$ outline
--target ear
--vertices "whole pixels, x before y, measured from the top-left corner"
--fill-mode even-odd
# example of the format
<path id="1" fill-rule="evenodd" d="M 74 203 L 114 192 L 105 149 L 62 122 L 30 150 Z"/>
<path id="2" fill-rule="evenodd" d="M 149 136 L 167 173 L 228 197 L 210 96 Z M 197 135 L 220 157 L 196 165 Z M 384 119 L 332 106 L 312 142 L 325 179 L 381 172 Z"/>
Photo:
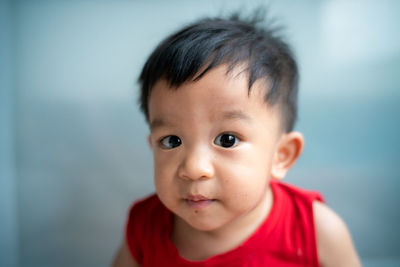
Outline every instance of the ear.
<path id="1" fill-rule="evenodd" d="M 283 179 L 288 171 L 294 164 L 300 156 L 303 150 L 304 144 L 304 139 L 303 135 L 299 132 L 289 132 L 291 133 L 284 134 L 279 141 L 277 149 L 274 156 L 274 160 L 271 173 L 273 178 L 279 179 Z"/>
<path id="2" fill-rule="evenodd" d="M 153 149 L 153 144 L 150 133 L 147 138 L 148 143 L 150 147 L 150 149 Z"/>

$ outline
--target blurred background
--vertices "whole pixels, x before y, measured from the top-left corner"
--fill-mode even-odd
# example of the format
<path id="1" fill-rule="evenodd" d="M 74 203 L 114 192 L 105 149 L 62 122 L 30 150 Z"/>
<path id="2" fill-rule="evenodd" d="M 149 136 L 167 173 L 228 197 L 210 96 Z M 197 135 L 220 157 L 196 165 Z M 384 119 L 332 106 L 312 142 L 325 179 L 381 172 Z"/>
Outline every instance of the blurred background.
<path id="1" fill-rule="evenodd" d="M 197 18 L 229 13 L 239 9 L 250 10 L 261 3 L 268 4 L 270 15 L 287 27 L 284 33 L 296 52 L 301 74 L 298 129 L 306 135 L 306 148 L 301 159 L 285 180 L 310 189 L 321 190 L 328 202 L 347 222 L 365 266 L 400 266 L 400 208 L 399 180 L 400 92 L 400 0 L 373 0 L 233 1 L 211 0 L 85 1 L 0 1 L 0 266 L 109 266 L 122 239 L 127 211 L 134 200 L 153 192 L 152 157 L 146 141 L 148 128 L 138 109 L 136 79 L 147 56 L 166 35 Z"/>

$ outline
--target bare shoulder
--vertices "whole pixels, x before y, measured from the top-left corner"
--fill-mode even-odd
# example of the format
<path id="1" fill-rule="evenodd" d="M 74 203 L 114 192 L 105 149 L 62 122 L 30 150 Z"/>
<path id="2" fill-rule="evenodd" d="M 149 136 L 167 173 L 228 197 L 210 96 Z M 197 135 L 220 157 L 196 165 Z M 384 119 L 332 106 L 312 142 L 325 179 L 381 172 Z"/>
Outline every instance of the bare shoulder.
<path id="1" fill-rule="evenodd" d="M 116 256 L 112 265 L 112 267 L 140 267 L 140 266 L 135 260 L 132 256 L 126 243 L 127 242 L 123 242 L 123 243 L 119 250 L 118 251 Z"/>
<path id="2" fill-rule="evenodd" d="M 318 252 L 319 259 L 321 267 L 338 266 L 361 266 L 360 260 L 354 246 L 349 230 L 343 220 L 331 209 L 326 205 L 318 201 L 314 201 L 313 206 L 316 229 Z"/>

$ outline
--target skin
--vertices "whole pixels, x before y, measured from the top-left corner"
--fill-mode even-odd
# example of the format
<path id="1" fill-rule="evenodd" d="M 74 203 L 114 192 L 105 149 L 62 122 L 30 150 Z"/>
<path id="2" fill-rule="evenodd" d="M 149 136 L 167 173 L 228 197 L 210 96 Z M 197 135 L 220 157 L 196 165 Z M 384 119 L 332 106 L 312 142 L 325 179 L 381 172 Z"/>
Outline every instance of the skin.
<path id="1" fill-rule="evenodd" d="M 298 132 L 283 133 L 281 123 L 282 119 L 277 106 L 269 107 L 263 99 L 265 93 L 264 84 L 257 81 L 253 86 L 249 94 L 247 87 L 248 77 L 238 68 L 228 74 L 226 66 L 222 65 L 213 69 L 198 81 L 185 83 L 176 90 L 171 90 L 165 80 L 158 81 L 152 91 L 149 101 L 149 118 L 151 130 L 149 141 L 154 157 L 154 167 L 156 191 L 162 203 L 176 215 L 171 239 L 183 257 L 192 261 L 202 260 L 231 250 L 238 246 L 251 236 L 268 215 L 273 204 L 273 198 L 269 182 L 271 178 L 282 179 L 301 154 L 304 144 L 303 136 Z M 319 257 L 322 266 L 360 266 L 359 261 L 346 226 L 339 217 L 322 203 L 314 204 Z M 113 266 L 139 266 L 132 258 L 126 244 L 123 244 Z"/>

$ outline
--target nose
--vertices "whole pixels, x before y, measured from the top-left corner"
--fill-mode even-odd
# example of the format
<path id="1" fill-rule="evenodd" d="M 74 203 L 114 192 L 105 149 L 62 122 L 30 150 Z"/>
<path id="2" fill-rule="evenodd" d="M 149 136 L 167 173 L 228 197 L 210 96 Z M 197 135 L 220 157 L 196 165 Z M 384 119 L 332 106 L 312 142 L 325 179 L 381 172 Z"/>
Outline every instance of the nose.
<path id="1" fill-rule="evenodd" d="M 178 172 L 178 176 L 183 179 L 188 180 L 193 180 L 208 179 L 214 177 L 214 170 L 212 156 L 206 149 L 194 148 L 189 150 L 184 153 L 183 158 L 179 167 Z"/>

